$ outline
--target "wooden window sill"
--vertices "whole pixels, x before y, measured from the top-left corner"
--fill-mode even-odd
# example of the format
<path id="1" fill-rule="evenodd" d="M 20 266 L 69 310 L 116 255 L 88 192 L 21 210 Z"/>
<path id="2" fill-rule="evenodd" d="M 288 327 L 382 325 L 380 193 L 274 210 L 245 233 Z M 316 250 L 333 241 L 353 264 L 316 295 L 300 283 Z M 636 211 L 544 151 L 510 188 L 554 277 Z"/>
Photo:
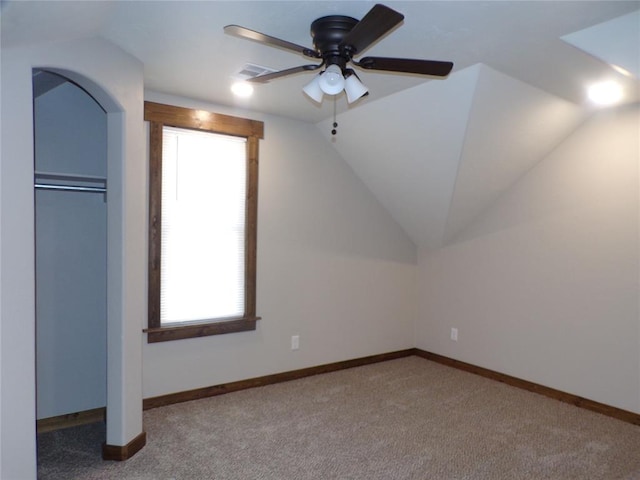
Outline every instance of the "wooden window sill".
<path id="1" fill-rule="evenodd" d="M 165 327 L 149 328 L 142 330 L 148 334 L 147 339 L 148 343 L 153 343 L 215 335 L 247 331 L 256 330 L 256 324 L 260 317 L 245 317 L 240 318 L 209 323 L 203 323 Z"/>

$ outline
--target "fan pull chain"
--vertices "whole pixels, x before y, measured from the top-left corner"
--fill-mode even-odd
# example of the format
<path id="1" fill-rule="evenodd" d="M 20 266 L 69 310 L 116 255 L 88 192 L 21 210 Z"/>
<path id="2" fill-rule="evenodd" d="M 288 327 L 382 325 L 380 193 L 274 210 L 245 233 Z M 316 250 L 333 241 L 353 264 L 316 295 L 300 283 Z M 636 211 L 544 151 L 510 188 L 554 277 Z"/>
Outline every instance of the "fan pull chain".
<path id="1" fill-rule="evenodd" d="M 331 134 L 335 136 L 337 132 L 336 128 L 338 127 L 338 123 L 336 121 L 336 104 L 337 102 L 336 97 L 338 96 L 334 96 L 334 100 L 333 117 L 333 129 L 331 130 Z"/>

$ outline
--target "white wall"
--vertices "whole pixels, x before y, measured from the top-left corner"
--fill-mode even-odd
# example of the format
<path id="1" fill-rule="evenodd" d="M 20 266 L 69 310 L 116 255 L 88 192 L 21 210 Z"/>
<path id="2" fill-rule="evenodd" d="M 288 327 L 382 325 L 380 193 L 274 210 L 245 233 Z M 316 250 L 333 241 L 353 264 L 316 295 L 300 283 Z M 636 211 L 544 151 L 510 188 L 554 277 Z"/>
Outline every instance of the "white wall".
<path id="1" fill-rule="evenodd" d="M 2 325 L 1 365 L 2 401 L 1 421 L 2 459 L 0 478 L 9 480 L 36 478 L 35 425 L 35 335 L 33 145 L 32 69 L 42 67 L 57 70 L 86 88 L 108 112 L 108 176 L 110 193 L 108 199 L 109 259 L 108 338 L 109 350 L 107 444 L 124 446 L 142 431 L 142 404 L 141 371 L 142 324 L 146 311 L 144 283 L 145 262 L 145 189 L 144 146 L 142 97 L 143 67 L 137 60 L 106 42 L 96 39 L 82 39 L 82 41 L 2 49 L 0 93 L 2 98 L 1 110 L 0 205 L 0 265 L 2 273 L 0 288 L 0 321 Z"/>
<path id="2" fill-rule="evenodd" d="M 602 112 L 594 116 L 522 178 L 452 244 L 436 250 L 419 252 L 419 320 L 417 326 L 417 347 L 528 380 L 634 412 L 640 413 L 640 355 L 638 199 L 639 125 L 638 105 Z M 449 340 L 451 326 L 459 328 L 459 342 Z"/>
<path id="3" fill-rule="evenodd" d="M 142 117 L 142 65 L 122 51 L 99 39 L 2 49 L 2 152 L 0 168 L 0 264 L 2 271 L 0 314 L 2 329 L 1 369 L 1 479 L 36 478 L 35 425 L 35 317 L 32 74 L 33 67 L 54 70 L 84 86 L 107 111 L 108 141 L 108 331 L 107 444 L 124 446 L 142 430 L 141 395 L 150 396 L 412 347 L 415 310 L 416 247 L 312 126 L 277 117 L 253 116 L 266 121 L 266 139 L 261 142 L 261 169 L 258 253 L 258 313 L 263 317 L 257 331 L 144 346 L 144 383 L 142 377 L 142 330 L 146 316 L 146 211 L 147 197 L 145 139 Z M 288 345 L 292 334 L 301 335 L 301 350 L 292 353 Z"/>
<path id="4" fill-rule="evenodd" d="M 107 319 L 106 315 L 107 285 L 107 210 L 106 197 L 100 193 L 36 190 L 36 345 L 37 419 L 46 418 L 106 406 Z M 68 82 L 36 98 L 34 106 L 35 128 L 35 165 L 37 171 L 102 177 L 107 178 L 107 115 L 88 94 L 76 85 Z M 40 183 L 57 183 L 43 178 Z"/>
<path id="5" fill-rule="evenodd" d="M 104 41 L 85 39 L 80 42 L 3 49 L 1 61 L 0 266 L 1 373 L 1 479 L 36 478 L 35 452 L 33 140 L 31 69 L 44 66 L 74 74 L 108 110 L 108 129 L 123 134 L 109 139 L 109 292 L 110 351 L 107 443 L 123 446 L 141 431 L 141 399 L 174 392 L 416 346 L 640 413 L 640 337 L 638 319 L 638 108 L 601 114 L 572 135 L 496 203 L 457 243 L 434 251 L 421 250 L 417 269 L 415 247 L 314 126 L 279 117 L 237 112 L 198 102 L 149 93 L 150 100 L 246 116 L 265 121 L 265 137 L 260 146 L 260 170 L 257 309 L 262 318 L 256 331 L 154 344 L 142 344 L 146 309 L 146 159 L 142 113 L 142 64 Z M 290 336 L 300 334 L 300 351 L 290 351 Z M 461 329 L 457 344 L 448 339 L 451 325 Z M 415 305 L 420 316 L 414 336 Z"/>
<path id="6" fill-rule="evenodd" d="M 261 318 L 255 331 L 144 345 L 144 398 L 412 347 L 414 340 L 416 247 L 314 126 L 279 117 L 243 112 L 149 92 L 145 95 L 148 100 L 244 116 L 265 122 L 265 139 L 260 141 L 259 211 L 258 216 L 257 313 Z M 290 351 L 290 338 L 300 334 L 300 351 Z"/>

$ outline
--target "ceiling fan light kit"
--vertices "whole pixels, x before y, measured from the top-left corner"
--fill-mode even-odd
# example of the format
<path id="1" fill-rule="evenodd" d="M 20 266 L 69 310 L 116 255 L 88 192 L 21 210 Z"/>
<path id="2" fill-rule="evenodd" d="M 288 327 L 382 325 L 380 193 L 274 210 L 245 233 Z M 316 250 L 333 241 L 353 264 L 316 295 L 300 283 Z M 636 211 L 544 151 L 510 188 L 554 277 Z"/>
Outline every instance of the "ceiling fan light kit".
<path id="1" fill-rule="evenodd" d="M 321 103 L 323 98 L 324 93 L 320 85 L 320 75 L 316 75 L 304 88 L 303 86 L 303 92 L 307 95 L 313 100 L 318 103 Z"/>
<path id="2" fill-rule="evenodd" d="M 331 95 L 336 95 L 344 89 L 345 81 L 342 70 L 338 65 L 334 64 L 328 66 L 319 78 L 319 86 L 324 93 Z"/>
<path id="3" fill-rule="evenodd" d="M 336 95 L 344 90 L 347 97 L 347 101 L 351 104 L 368 93 L 368 89 L 358 78 L 353 71 L 348 71 L 345 75 L 337 65 L 331 65 L 323 72 L 317 75 L 303 88 L 303 92 L 313 100 L 318 103 L 322 102 L 324 94 L 332 95 Z"/>
<path id="4" fill-rule="evenodd" d="M 344 89 L 346 94 L 348 103 L 352 103 L 360 98 L 364 96 L 369 92 L 367 88 L 359 79 L 354 73 L 346 77 L 345 81 L 345 85 Z"/>
<path id="5" fill-rule="evenodd" d="M 368 90 L 351 69 L 346 67 L 349 62 L 362 69 L 418 74 L 445 78 L 453 68 L 453 63 L 441 61 L 379 57 L 366 57 L 357 62 L 354 58 L 403 21 L 404 16 L 390 8 L 377 3 L 360 21 L 351 17 L 339 15 L 332 15 L 319 18 L 312 22 L 310 30 L 314 48 L 308 48 L 237 25 L 227 25 L 224 29 L 225 33 L 292 51 L 310 58 L 322 60 L 320 64 L 312 64 L 304 65 L 253 77 L 249 82 L 263 83 L 284 76 L 325 67 L 324 71 L 317 75 L 303 88 L 303 92 L 319 104 L 323 100 L 323 94 L 336 95 L 345 91 L 349 104 L 367 94 Z"/>

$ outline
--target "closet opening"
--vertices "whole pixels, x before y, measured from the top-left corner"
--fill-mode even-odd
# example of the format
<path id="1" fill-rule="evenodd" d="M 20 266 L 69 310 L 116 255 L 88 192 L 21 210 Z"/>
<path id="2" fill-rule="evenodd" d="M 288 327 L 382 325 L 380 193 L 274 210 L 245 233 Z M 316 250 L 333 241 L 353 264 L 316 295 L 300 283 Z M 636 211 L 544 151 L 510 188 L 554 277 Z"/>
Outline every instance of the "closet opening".
<path id="1" fill-rule="evenodd" d="M 95 447 L 99 449 L 106 439 L 107 371 L 107 199 L 108 120 L 106 111 L 85 89 L 62 75 L 47 70 L 33 69 L 35 231 L 36 283 L 36 416 L 39 433 L 90 423 L 99 423 Z M 46 448 L 39 446 L 38 455 L 46 455 Z"/>

